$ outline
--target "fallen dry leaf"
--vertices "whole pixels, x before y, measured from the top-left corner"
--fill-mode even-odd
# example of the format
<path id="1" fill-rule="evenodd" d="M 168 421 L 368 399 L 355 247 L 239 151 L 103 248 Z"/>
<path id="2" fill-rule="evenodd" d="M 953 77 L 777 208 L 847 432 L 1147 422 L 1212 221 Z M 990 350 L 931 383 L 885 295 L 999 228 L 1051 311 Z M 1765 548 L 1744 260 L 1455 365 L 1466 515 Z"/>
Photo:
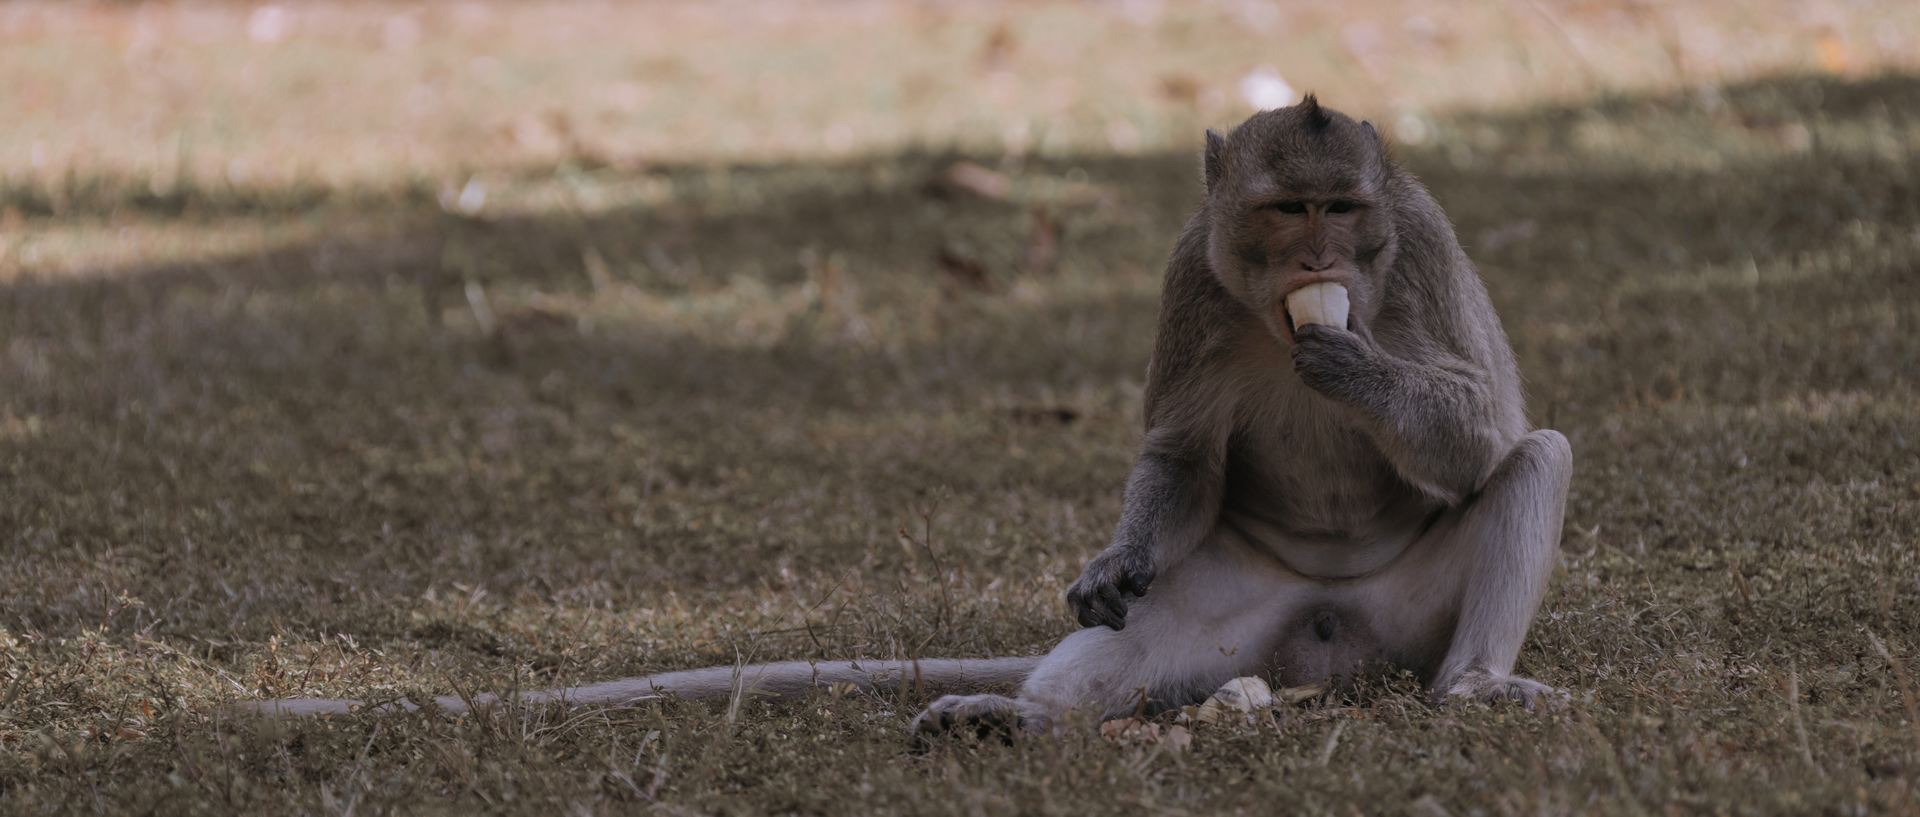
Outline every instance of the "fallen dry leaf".
<path id="1" fill-rule="evenodd" d="M 1128 745 L 1162 745 L 1177 750 L 1183 750 L 1189 747 L 1192 741 L 1191 732 L 1183 726 L 1177 725 L 1165 727 L 1157 723 L 1131 718 L 1108 721 L 1100 725 L 1099 732 L 1102 737 L 1117 744 Z"/>
<path id="2" fill-rule="evenodd" d="M 1003 200 L 1011 193 L 1011 180 L 1007 175 L 972 162 L 958 162 L 948 168 L 941 178 L 945 185 L 961 189 L 990 200 Z"/>

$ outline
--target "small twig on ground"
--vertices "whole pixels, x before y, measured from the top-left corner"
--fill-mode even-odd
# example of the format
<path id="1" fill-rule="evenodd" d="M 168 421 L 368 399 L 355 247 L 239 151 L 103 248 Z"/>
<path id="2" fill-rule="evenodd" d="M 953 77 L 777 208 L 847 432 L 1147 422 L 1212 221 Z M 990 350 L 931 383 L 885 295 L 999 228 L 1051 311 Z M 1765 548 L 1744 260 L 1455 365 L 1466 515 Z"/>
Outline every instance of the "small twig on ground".
<path id="1" fill-rule="evenodd" d="M 749 644 L 749 652 L 743 653 L 736 647 L 736 660 L 732 674 L 732 688 L 730 692 L 726 720 L 730 726 L 737 722 L 740 709 L 746 692 L 745 671 L 750 659 L 754 644 Z"/>
<path id="2" fill-rule="evenodd" d="M 841 588 L 845 586 L 849 577 L 858 569 L 858 565 L 854 565 L 843 574 L 841 579 L 828 589 L 826 593 L 817 601 L 807 609 L 802 627 L 816 648 L 824 654 L 826 650 L 825 646 L 820 642 L 814 631 L 811 620 L 811 615 L 833 597 Z M 832 629 L 831 623 L 828 629 Z"/>
<path id="3" fill-rule="evenodd" d="M 1828 775 L 1822 766 L 1815 761 L 1812 755 L 1808 737 L 1800 711 L 1799 700 L 1800 694 L 1797 673 L 1797 661 L 1790 659 L 1788 690 L 1789 708 L 1796 730 L 1800 751 L 1804 761 L 1819 774 L 1822 779 L 1826 779 Z"/>
<path id="4" fill-rule="evenodd" d="M 9 714 L 11 706 L 23 690 L 28 673 L 26 667 L 22 666 L 18 670 L 13 682 L 0 700 L 0 717 L 4 717 Z"/>
<path id="5" fill-rule="evenodd" d="M 363 772 L 365 758 L 369 753 L 372 745 L 379 735 L 384 727 L 384 723 L 377 723 L 375 728 L 356 760 L 356 765 L 346 781 L 346 791 L 347 804 L 342 813 L 342 817 L 352 817 L 353 812 L 360 799 L 355 788 L 355 779 Z"/>
<path id="6" fill-rule="evenodd" d="M 1575 711 L 1594 742 L 1594 748 L 1603 758 L 1610 776 L 1618 790 L 1618 798 L 1629 807 L 1630 813 L 1643 816 L 1646 812 L 1638 797 L 1633 796 L 1613 744 L 1600 732 L 1586 707 L 1578 707 Z"/>
<path id="7" fill-rule="evenodd" d="M 902 540 L 917 546 L 926 551 L 933 566 L 935 577 L 941 593 L 937 611 L 936 632 L 948 629 L 947 625 L 952 619 L 949 576 L 933 545 L 931 530 L 931 521 L 939 506 L 939 500 L 937 496 L 919 514 L 923 523 L 923 536 L 917 539 L 910 534 L 905 526 L 899 527 L 898 534 Z"/>
<path id="8" fill-rule="evenodd" d="M 1751 603 L 1753 600 L 1753 592 L 1740 571 L 1737 561 L 1729 560 L 1730 571 L 1744 602 Z"/>
<path id="9" fill-rule="evenodd" d="M 1336 722 L 1335 728 L 1330 735 L 1317 761 L 1317 765 L 1324 767 L 1328 764 L 1332 755 L 1337 748 L 1346 723 L 1345 719 Z"/>
<path id="10" fill-rule="evenodd" d="M 1902 661 L 1896 658 L 1885 644 L 1873 633 L 1869 632 L 1868 637 L 1873 647 L 1892 668 L 1906 707 L 1910 727 L 1915 731 L 1916 737 L 1920 739 L 1920 702 L 1917 702 L 1905 673 Z"/>

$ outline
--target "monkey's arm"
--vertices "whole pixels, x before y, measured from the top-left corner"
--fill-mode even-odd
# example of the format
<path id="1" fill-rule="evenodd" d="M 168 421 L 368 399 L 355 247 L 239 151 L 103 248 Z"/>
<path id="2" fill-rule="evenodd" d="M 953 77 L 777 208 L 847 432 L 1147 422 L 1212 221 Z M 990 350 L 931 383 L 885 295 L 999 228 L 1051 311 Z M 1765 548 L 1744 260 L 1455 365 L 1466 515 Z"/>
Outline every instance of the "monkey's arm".
<path id="1" fill-rule="evenodd" d="M 1129 596 L 1143 595 L 1159 571 L 1188 554 L 1207 533 L 1219 515 L 1228 438 L 1232 435 L 1239 379 L 1229 375 L 1231 339 L 1246 335 L 1248 327 L 1222 317 L 1238 314 L 1237 306 L 1206 264 L 1208 214 L 1204 209 L 1188 222 L 1169 261 L 1162 291 L 1162 306 L 1144 398 L 1147 428 L 1139 456 L 1126 485 L 1122 515 L 1108 547 L 1090 561 L 1068 591 L 1068 602 L 1082 626 L 1124 629 Z"/>
<path id="2" fill-rule="evenodd" d="M 1150 429 L 1127 483 L 1122 514 L 1109 546 L 1090 561 L 1068 592 L 1068 600 L 1080 624 L 1087 627 L 1106 626 L 1116 630 L 1124 629 L 1129 596 L 1142 596 L 1160 570 L 1187 555 L 1207 533 L 1219 515 L 1221 500 L 1226 442 L 1232 422 L 1212 415 L 1194 423 Z"/>
<path id="3" fill-rule="evenodd" d="M 1355 323 L 1356 332 L 1309 323 L 1296 329 L 1293 356 L 1296 373 L 1306 385 L 1329 397 L 1358 408 L 1364 430 L 1408 482 L 1451 506 L 1477 490 L 1510 441 L 1503 439 L 1495 384 L 1489 368 L 1458 356 L 1427 352 L 1417 361 L 1396 356 L 1377 345 L 1366 328 Z"/>

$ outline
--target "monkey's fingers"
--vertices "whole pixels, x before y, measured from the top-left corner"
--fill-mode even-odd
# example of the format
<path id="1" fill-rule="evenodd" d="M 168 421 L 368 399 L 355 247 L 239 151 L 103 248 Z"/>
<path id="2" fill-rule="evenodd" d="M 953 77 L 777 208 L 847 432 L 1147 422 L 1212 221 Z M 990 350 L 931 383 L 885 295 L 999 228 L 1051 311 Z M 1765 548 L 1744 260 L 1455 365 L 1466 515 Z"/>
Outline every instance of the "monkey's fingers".
<path id="1" fill-rule="evenodd" d="M 1100 625 L 1090 602 L 1087 598 L 1075 595 L 1070 593 L 1069 600 L 1070 607 L 1074 610 L 1076 621 L 1085 629 Z"/>
<path id="2" fill-rule="evenodd" d="M 1344 395 L 1349 382 L 1361 377 L 1366 365 L 1366 354 L 1357 336 L 1350 332 L 1316 324 L 1309 324 L 1296 331 L 1296 343 L 1291 352 L 1295 372 L 1304 384 L 1326 395 L 1337 398 Z"/>
<path id="3" fill-rule="evenodd" d="M 1070 592 L 1069 602 L 1075 608 L 1077 621 L 1084 627 L 1105 626 L 1117 631 L 1124 629 L 1127 605 L 1120 591 L 1113 584 L 1102 584 L 1086 592 Z"/>
<path id="4" fill-rule="evenodd" d="M 1089 628 L 1110 625 L 1110 614 L 1096 597 L 1086 597 L 1078 600 L 1073 605 L 1076 612 L 1076 620 L 1082 627 Z M 1120 626 L 1124 626 L 1123 619 Z"/>
<path id="5" fill-rule="evenodd" d="M 1324 342 L 1332 338 L 1338 337 L 1341 333 L 1352 334 L 1350 329 L 1315 323 L 1316 324 L 1305 324 L 1295 329 L 1296 344 L 1319 341 Z"/>
<path id="6" fill-rule="evenodd" d="M 1148 588 L 1155 577 L 1150 573 L 1135 571 L 1130 571 L 1122 574 L 1118 587 L 1123 592 L 1136 596 L 1144 596 Z"/>
<path id="7" fill-rule="evenodd" d="M 1116 631 L 1124 630 L 1128 608 L 1127 602 L 1119 588 L 1113 585 L 1103 585 L 1099 590 L 1097 598 L 1099 614 L 1099 623 Z"/>
<path id="8" fill-rule="evenodd" d="M 1077 583 L 1068 592 L 1068 601 L 1070 608 L 1074 611 L 1077 622 L 1084 627 L 1089 627 L 1099 626 L 1093 606 L 1090 593 L 1083 590 L 1081 584 Z"/>

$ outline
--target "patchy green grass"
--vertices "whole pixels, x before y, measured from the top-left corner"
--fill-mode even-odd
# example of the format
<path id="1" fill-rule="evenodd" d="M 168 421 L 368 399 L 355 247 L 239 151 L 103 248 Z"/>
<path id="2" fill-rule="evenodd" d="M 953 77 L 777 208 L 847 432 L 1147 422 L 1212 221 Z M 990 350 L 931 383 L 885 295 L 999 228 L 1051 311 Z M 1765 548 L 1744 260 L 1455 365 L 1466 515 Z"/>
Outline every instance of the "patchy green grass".
<path id="1" fill-rule="evenodd" d="M 1403 680 L 1284 710 L 1253 728 L 1199 727 L 1187 752 L 1112 745 L 1086 733 L 1006 747 L 955 742 L 915 755 L 903 730 L 923 695 L 699 702 L 460 719 L 416 713 L 277 723 L 223 715 L 230 700 L 311 695 L 391 696 L 540 687 L 736 661 L 1037 654 L 1072 629 L 1061 594 L 1112 525 L 1140 424 L 1138 402 L 1164 254 L 1200 192 L 1192 155 L 1029 159 L 1001 201 L 931 184 L 958 156 L 907 155 L 766 166 L 526 169 L 497 175 L 485 219 L 447 215 L 432 188 L 377 197 L 311 185 L 238 193 L 77 180 L 87 206 L 40 204 L 45 188 L 0 190 L 33 242 L 94 218 L 152 231 L 264 230 L 266 248 L 74 276 L 16 275 L 0 288 L 0 537 L 0 811 L 35 812 L 672 813 L 1904 813 L 1919 809 L 1920 373 L 1920 80 L 1780 81 L 1701 95 L 1455 117 L 1407 159 L 1445 204 L 1489 283 L 1530 382 L 1535 422 L 1565 431 L 1577 452 L 1562 563 L 1519 668 L 1575 695 L 1558 713 L 1470 705 L 1430 709 Z M 1034 240 L 1059 226 L 1053 259 Z"/>

